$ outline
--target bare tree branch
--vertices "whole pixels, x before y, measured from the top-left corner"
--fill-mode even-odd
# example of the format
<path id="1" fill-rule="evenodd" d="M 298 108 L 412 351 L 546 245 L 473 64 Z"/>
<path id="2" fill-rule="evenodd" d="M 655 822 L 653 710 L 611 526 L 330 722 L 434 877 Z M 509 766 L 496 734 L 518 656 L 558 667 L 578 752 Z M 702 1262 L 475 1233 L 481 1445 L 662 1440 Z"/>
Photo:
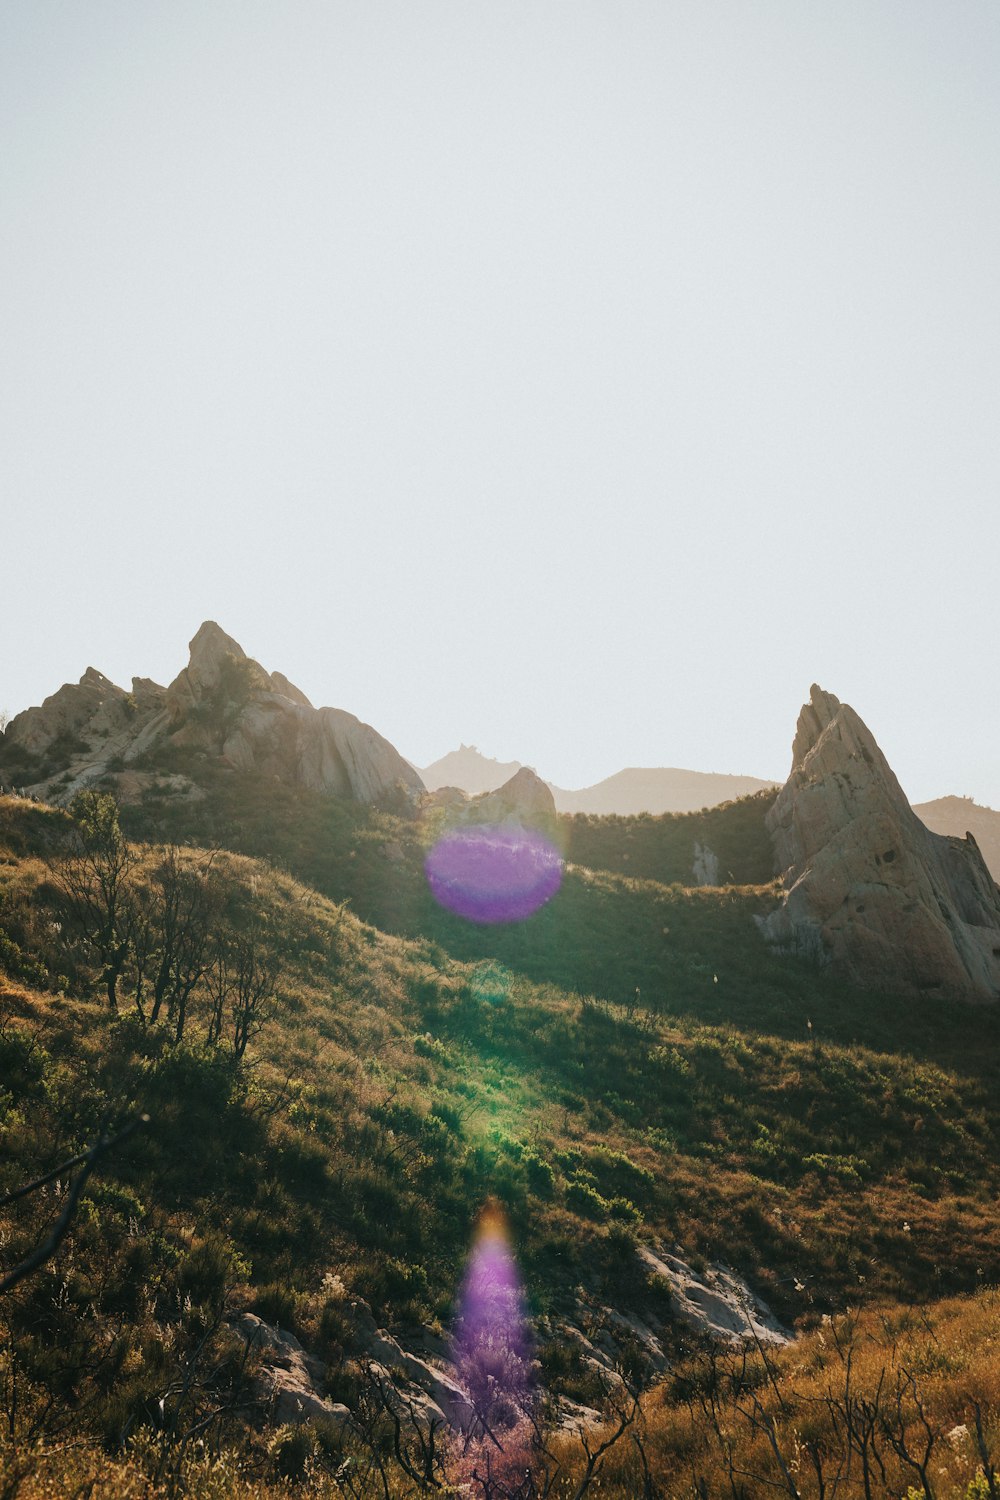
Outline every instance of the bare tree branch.
<path id="1" fill-rule="evenodd" d="M 132 1135 L 142 1125 L 148 1123 L 149 1115 L 143 1114 L 135 1118 L 121 1131 L 113 1137 L 103 1136 L 87 1151 L 12 1194 L 0 1203 L 0 1207 L 24 1197 L 40 1188 L 62 1172 L 82 1162 L 82 1168 L 72 1185 L 65 1205 L 48 1236 L 17 1266 L 0 1280 L 0 1295 L 8 1291 L 52 1257 L 67 1233 L 77 1208 L 84 1186 L 101 1159 Z"/>

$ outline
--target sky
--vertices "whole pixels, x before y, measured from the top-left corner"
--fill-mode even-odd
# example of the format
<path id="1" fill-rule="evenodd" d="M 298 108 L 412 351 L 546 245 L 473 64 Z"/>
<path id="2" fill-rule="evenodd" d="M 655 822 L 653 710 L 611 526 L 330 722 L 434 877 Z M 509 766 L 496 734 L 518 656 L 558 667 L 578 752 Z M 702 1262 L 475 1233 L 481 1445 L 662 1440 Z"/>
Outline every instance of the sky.
<path id="1" fill-rule="evenodd" d="M 785 778 L 797 713 L 814 680 L 855 707 L 872 729 L 913 801 L 957 793 L 1000 808 L 997 563 L 1000 531 L 1000 8 L 991 0 L 754 0 L 398 0 L 120 0 L 4 0 L 0 25 L 0 708 L 16 714 L 93 665 L 127 687 L 132 674 L 171 680 L 200 621 L 213 617 L 269 670 L 281 669 L 316 701 L 355 712 L 422 766 L 465 741 L 572 788 L 644 764 Z"/>

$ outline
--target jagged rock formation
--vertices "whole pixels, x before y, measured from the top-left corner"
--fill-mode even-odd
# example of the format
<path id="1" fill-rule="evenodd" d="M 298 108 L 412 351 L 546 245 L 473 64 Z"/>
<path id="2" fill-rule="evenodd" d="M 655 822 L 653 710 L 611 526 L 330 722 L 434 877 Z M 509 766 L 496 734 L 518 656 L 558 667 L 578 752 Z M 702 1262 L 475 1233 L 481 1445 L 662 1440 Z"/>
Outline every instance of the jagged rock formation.
<path id="1" fill-rule="evenodd" d="M 77 684 L 66 684 L 44 700 L 40 707 L 29 709 L 15 717 L 6 728 L 5 743 L 18 746 L 32 754 L 44 754 L 56 741 L 76 739 L 85 731 L 106 736 L 124 728 L 128 720 L 128 694 L 93 667 L 88 667 Z M 144 679 L 138 684 L 145 695 L 147 687 L 156 687 Z"/>
<path id="2" fill-rule="evenodd" d="M 497 789 L 521 768 L 521 763 L 516 761 L 505 763 L 484 755 L 473 745 L 461 744 L 458 750 L 450 752 L 425 768 L 419 768 L 421 776 L 428 790 L 435 791 L 446 788 L 457 788 L 472 796 Z"/>
<path id="3" fill-rule="evenodd" d="M 798 721 L 791 774 L 766 818 L 786 892 L 781 907 L 761 922 L 766 937 L 782 946 L 812 952 L 833 962 L 856 983 L 892 991 L 993 1000 L 1000 998 L 1000 896 L 973 838 L 942 837 L 929 831 L 915 815 L 870 731 L 851 707 L 814 685 Z"/>
<path id="4" fill-rule="evenodd" d="M 424 790 L 418 774 L 375 729 L 341 709 L 312 707 L 305 695 L 281 673 L 269 674 L 213 621 L 204 622 L 191 642 L 189 663 L 167 688 L 135 677 L 130 694 L 90 667 L 77 685 L 66 685 L 37 708 L 27 710 L 12 721 L 3 740 L 5 759 L 12 749 L 34 762 L 39 773 L 26 789 L 54 800 L 67 801 L 79 790 L 109 775 L 123 775 L 121 793 L 137 795 L 155 772 L 156 748 L 172 746 L 197 750 L 229 769 L 266 771 L 285 781 L 368 803 L 396 795 L 412 801 Z M 127 770 L 141 757 L 154 762 L 154 771 Z"/>

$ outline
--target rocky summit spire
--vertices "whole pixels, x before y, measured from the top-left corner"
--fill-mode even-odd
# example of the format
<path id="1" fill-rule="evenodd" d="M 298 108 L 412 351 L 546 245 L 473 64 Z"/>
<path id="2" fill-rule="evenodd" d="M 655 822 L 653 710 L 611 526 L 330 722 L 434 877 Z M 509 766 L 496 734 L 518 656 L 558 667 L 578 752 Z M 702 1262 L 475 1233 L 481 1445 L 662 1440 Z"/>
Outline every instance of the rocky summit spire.
<path id="1" fill-rule="evenodd" d="M 785 948 L 812 952 L 833 963 L 856 982 L 883 990 L 993 1000 L 1000 998 L 1000 895 L 971 836 L 963 840 L 933 834 L 918 820 L 870 730 L 852 708 L 815 685 L 798 719 L 791 773 L 768 816 L 768 826 L 786 893 L 779 909 L 760 922 L 767 938 Z"/>
<path id="2" fill-rule="evenodd" d="M 247 656 L 240 644 L 227 634 L 216 622 L 210 620 L 202 623 L 189 644 L 189 661 L 167 689 L 167 704 L 177 716 L 191 705 L 212 692 L 219 684 L 227 658 L 246 660 Z M 261 668 L 262 677 L 266 677 Z"/>

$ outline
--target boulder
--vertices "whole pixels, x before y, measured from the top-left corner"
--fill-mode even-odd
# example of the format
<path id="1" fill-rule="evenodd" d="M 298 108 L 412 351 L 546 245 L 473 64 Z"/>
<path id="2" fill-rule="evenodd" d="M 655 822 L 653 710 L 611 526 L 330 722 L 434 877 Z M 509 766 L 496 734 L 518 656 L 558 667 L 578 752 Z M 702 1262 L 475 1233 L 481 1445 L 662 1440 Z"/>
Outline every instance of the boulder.
<path id="1" fill-rule="evenodd" d="M 258 1395 L 267 1405 L 268 1419 L 276 1425 L 299 1424 L 309 1421 L 332 1422 L 343 1427 L 351 1421 L 347 1406 L 327 1400 L 322 1394 L 325 1371 L 322 1362 L 309 1355 L 294 1335 L 269 1324 L 254 1314 L 246 1312 L 233 1319 L 230 1325 L 234 1331 L 260 1360 L 260 1372 L 256 1381 Z"/>
<path id="2" fill-rule="evenodd" d="M 971 835 L 963 839 L 932 834 L 916 817 L 872 734 L 853 709 L 815 685 L 798 721 L 791 774 L 766 818 L 785 892 L 780 908 L 760 921 L 765 937 L 782 948 L 814 953 L 860 985 L 903 993 L 995 1000 L 1000 996 L 1000 894 Z"/>

